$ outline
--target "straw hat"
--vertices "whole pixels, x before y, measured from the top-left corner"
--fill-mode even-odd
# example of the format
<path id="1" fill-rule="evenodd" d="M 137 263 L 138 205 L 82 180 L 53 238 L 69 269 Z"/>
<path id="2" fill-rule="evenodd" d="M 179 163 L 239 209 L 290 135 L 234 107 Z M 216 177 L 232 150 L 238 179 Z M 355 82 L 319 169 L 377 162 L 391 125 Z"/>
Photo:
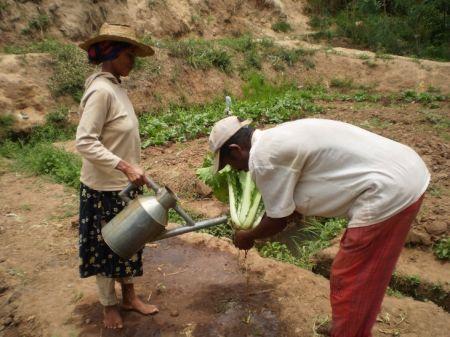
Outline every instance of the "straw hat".
<path id="1" fill-rule="evenodd" d="M 100 29 L 99 35 L 95 37 L 91 38 L 84 42 L 79 45 L 79 47 L 87 51 L 92 44 L 103 41 L 115 41 L 126 42 L 136 47 L 136 56 L 142 57 L 154 55 L 154 50 L 149 46 L 138 41 L 136 37 L 135 30 L 128 25 L 120 24 L 112 24 L 104 23 Z"/>

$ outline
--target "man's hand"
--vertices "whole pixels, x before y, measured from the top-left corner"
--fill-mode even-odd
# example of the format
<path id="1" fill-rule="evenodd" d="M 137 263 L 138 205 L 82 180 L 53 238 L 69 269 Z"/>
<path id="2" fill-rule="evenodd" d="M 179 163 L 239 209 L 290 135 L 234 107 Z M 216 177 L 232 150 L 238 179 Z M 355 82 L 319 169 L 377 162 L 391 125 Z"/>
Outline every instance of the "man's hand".
<path id="1" fill-rule="evenodd" d="M 117 166 L 116 165 L 116 169 L 120 170 L 122 172 L 127 176 L 128 180 L 136 186 L 140 186 L 144 185 L 146 181 L 145 178 L 145 171 L 141 168 L 139 166 L 135 166 L 128 163 L 122 160 L 121 160 Z"/>
<path id="2" fill-rule="evenodd" d="M 239 230 L 241 231 L 236 231 L 234 235 L 233 242 L 237 248 L 241 249 L 242 250 L 247 250 L 251 249 L 254 245 L 255 241 L 254 239 L 248 230 Z"/>

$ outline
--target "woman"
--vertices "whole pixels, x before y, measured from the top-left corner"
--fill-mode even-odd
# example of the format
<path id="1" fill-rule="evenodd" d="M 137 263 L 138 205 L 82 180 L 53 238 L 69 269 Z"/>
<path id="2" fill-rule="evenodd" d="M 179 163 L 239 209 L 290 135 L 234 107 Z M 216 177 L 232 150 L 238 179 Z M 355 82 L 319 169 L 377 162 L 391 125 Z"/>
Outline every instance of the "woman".
<path id="1" fill-rule="evenodd" d="M 80 257 L 80 277 L 96 276 L 100 302 L 104 308 L 104 323 L 107 328 L 122 328 L 123 324 L 115 292 L 115 280 L 121 284 L 123 302 L 122 307 L 128 310 L 134 310 L 146 315 L 157 313 L 158 309 L 152 305 L 146 304 L 137 297 L 134 290 L 133 277 L 142 275 L 142 252 L 138 253 L 129 260 L 123 260 L 106 245 L 101 235 L 101 228 L 126 206 L 117 194 L 131 182 L 137 186 L 143 186 L 145 178 L 144 171 L 139 165 L 140 159 L 140 142 L 137 117 L 125 90 L 121 86 L 121 77 L 128 76 L 133 67 L 135 56 L 149 56 L 155 54 L 152 48 L 137 41 L 134 32 L 129 26 L 104 24 L 101 28 L 98 36 L 83 43 L 79 46 L 87 51 L 90 63 L 102 66 L 102 71 L 91 75 L 85 83 L 85 92 L 81 100 L 80 109 L 81 118 L 77 129 L 76 146 L 83 159 L 81 172 L 80 203 L 80 235 L 79 239 Z M 131 197 L 140 191 L 131 192 Z"/>

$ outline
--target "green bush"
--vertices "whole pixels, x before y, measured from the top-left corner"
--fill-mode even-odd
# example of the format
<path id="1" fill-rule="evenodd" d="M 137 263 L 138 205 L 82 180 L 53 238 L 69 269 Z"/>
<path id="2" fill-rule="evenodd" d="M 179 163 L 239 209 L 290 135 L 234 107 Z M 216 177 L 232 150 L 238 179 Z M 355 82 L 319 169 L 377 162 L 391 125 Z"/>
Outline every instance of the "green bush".
<path id="1" fill-rule="evenodd" d="M 8 136 L 13 125 L 14 125 L 15 119 L 13 115 L 11 114 L 3 114 L 1 115 L 0 116 L 0 140 Z"/>
<path id="2" fill-rule="evenodd" d="M 79 186 L 79 175 L 81 167 L 81 161 L 79 157 L 56 147 L 50 143 L 22 144 L 10 141 L 5 141 L 0 146 L 0 155 L 14 160 L 14 166 L 19 169 L 35 174 L 48 176 L 58 183 L 62 183 L 75 188 Z"/>
<path id="3" fill-rule="evenodd" d="M 163 44 L 169 51 L 169 56 L 185 59 L 193 68 L 200 69 L 207 69 L 215 67 L 225 72 L 229 72 L 231 69 L 231 57 L 227 51 L 219 49 L 212 42 L 204 40 L 192 40 L 180 41 L 167 41 Z"/>
<path id="4" fill-rule="evenodd" d="M 450 14 L 450 8 L 448 1 L 442 0 L 419 1 L 411 0 L 396 0 L 388 1 L 366 0 L 336 0 L 332 1 L 318 0 L 309 0 L 309 12 L 311 16 L 311 26 L 324 32 L 335 26 L 334 34 L 350 38 L 356 44 L 376 51 L 387 52 L 402 55 L 411 55 L 442 60 L 450 60 L 450 30 L 448 18 Z"/>
<path id="5" fill-rule="evenodd" d="M 29 21 L 27 27 L 22 30 L 22 34 L 26 34 L 24 35 L 30 34 L 34 32 L 39 32 L 42 34 L 48 29 L 50 24 L 50 20 L 47 14 L 39 14 L 39 15 L 35 17 Z"/>
<path id="6" fill-rule="evenodd" d="M 64 106 L 60 106 L 60 107 L 50 112 L 45 116 L 46 120 L 47 123 L 50 124 L 60 126 L 65 126 L 69 122 L 68 117 L 69 119 L 69 110 L 68 108 Z"/>
<path id="7" fill-rule="evenodd" d="M 272 25 L 272 29 L 277 32 L 281 32 L 285 33 L 291 31 L 292 29 L 291 25 L 288 22 L 284 21 L 278 21 Z"/>

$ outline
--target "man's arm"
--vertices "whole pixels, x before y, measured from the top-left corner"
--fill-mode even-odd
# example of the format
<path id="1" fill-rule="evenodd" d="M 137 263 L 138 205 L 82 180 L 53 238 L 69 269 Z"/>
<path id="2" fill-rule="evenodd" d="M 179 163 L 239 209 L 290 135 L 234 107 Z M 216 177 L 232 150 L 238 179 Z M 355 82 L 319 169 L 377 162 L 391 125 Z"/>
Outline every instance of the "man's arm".
<path id="1" fill-rule="evenodd" d="M 255 239 L 260 239 L 269 237 L 274 235 L 284 230 L 287 224 L 287 217 L 279 218 L 271 218 L 264 215 L 259 225 L 255 228 L 251 230 L 243 230 L 235 232 L 234 240 L 234 244 L 240 249 L 248 250 L 253 247 Z"/>

